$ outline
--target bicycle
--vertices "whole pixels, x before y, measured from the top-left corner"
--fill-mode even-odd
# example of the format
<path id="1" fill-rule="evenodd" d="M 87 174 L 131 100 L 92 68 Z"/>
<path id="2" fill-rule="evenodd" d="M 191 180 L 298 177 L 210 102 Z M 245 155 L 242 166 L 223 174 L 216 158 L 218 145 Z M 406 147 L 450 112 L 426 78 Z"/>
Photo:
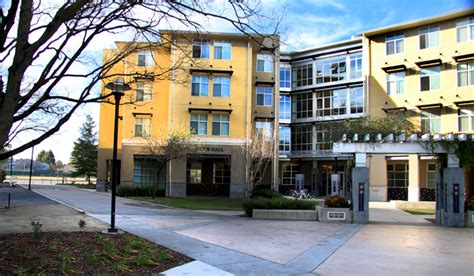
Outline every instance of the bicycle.
<path id="1" fill-rule="evenodd" d="M 304 190 L 298 190 L 300 191 L 294 190 L 290 190 L 291 196 L 295 198 L 296 199 L 315 199 L 315 198 L 312 194 L 308 193 L 308 190 L 306 189 L 302 189 Z"/>

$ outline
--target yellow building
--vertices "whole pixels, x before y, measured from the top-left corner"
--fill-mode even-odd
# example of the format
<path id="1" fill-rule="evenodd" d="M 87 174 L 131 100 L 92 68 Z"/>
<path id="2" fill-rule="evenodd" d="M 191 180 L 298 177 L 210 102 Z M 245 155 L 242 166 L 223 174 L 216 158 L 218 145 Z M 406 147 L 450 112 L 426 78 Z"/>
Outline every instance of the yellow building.
<path id="1" fill-rule="evenodd" d="M 278 125 L 274 120 L 278 111 L 278 85 L 275 74 L 279 64 L 275 54 L 279 42 L 277 37 L 255 39 L 241 34 L 218 33 L 172 32 L 162 31 L 163 41 L 149 48 L 143 47 L 127 55 L 108 72 L 111 81 L 117 76 L 122 76 L 132 89 L 125 94 L 123 102 L 130 102 L 120 108 L 118 155 L 121 161 L 119 182 L 123 185 L 138 185 L 159 183 L 168 196 L 181 197 L 193 195 L 243 197 L 246 191 L 245 184 L 246 176 L 242 146 L 249 140 L 253 128 L 273 131 Z M 147 137 L 156 137 L 173 129 L 187 128 L 194 133 L 192 141 L 204 146 L 205 153 L 198 156 L 189 155 L 185 160 L 173 160 L 158 178 L 156 161 L 145 148 Z M 97 185 L 102 190 L 110 181 L 112 152 L 114 105 L 101 104 L 100 110 Z M 126 42 L 116 42 L 116 49 L 104 50 L 104 64 L 111 57 L 117 57 L 127 47 L 139 45 Z M 268 170 L 268 174 L 263 177 L 266 185 L 273 183 L 277 173 L 277 166 Z"/>
<path id="2" fill-rule="evenodd" d="M 421 133 L 441 134 L 456 133 L 474 133 L 474 8 L 462 11 L 381 28 L 363 33 L 364 65 L 365 75 L 369 76 L 367 112 L 371 117 L 379 117 L 403 114 L 412 120 L 415 125 L 419 127 Z M 413 201 L 425 200 L 430 201 L 434 200 L 436 179 L 435 173 L 436 161 L 433 156 L 403 155 L 373 155 L 370 159 L 370 200 L 379 201 L 399 199 Z M 468 191 L 472 189 L 472 173 L 466 173 L 466 186 Z"/>

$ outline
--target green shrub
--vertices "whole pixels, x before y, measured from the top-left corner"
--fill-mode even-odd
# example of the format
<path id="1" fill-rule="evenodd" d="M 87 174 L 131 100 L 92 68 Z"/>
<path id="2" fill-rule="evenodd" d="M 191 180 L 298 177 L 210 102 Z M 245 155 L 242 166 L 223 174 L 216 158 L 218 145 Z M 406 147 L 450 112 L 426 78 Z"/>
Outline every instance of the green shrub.
<path id="1" fill-rule="evenodd" d="M 334 196 L 330 196 L 325 199 L 324 203 L 327 207 L 338 208 L 349 208 L 350 206 L 350 204 L 348 200 L 342 196 L 338 195 L 332 195 Z"/>
<path id="2" fill-rule="evenodd" d="M 282 198 L 282 194 L 278 192 L 271 189 L 256 189 L 252 194 L 251 198 Z"/>
<path id="3" fill-rule="evenodd" d="M 465 201 L 465 211 L 474 211 L 474 197 L 473 195 L 470 199 Z"/>
<path id="4" fill-rule="evenodd" d="M 118 196 L 127 197 L 133 196 L 140 197 L 151 197 L 153 194 L 154 189 L 154 185 L 143 185 L 139 186 L 127 185 L 119 185 L 117 188 L 117 194 Z M 158 188 L 157 190 L 156 188 L 156 196 L 161 197 L 165 196 L 165 190 L 163 189 Z"/>
<path id="5" fill-rule="evenodd" d="M 252 216 L 253 209 L 281 209 L 286 210 L 284 209 L 293 210 L 314 210 L 317 202 L 313 201 L 300 200 L 296 200 L 281 198 L 277 199 L 252 199 L 246 200 L 242 202 L 242 206 L 244 210 L 246 215 L 250 217 Z"/>

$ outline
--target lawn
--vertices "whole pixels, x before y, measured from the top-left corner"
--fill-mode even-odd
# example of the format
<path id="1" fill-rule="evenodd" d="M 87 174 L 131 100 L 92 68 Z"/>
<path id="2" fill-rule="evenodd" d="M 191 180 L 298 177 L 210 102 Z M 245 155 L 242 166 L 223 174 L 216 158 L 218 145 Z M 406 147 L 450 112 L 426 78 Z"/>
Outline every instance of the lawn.
<path id="1" fill-rule="evenodd" d="M 32 233 L 10 234 L 0 235 L 0 275 L 53 275 L 70 274 L 103 275 L 124 274 L 149 275 L 158 273 L 191 261 L 191 259 L 170 250 L 129 234 L 110 235 L 94 232 L 45 232 L 35 237 Z"/>
<path id="2" fill-rule="evenodd" d="M 173 207 L 189 209 L 196 210 L 212 210 L 235 211 L 242 211 L 242 203 L 243 199 L 217 199 L 187 198 L 180 198 L 158 197 L 154 199 L 150 197 L 127 197 L 135 200 L 165 205 Z"/>
<path id="3" fill-rule="evenodd" d="M 59 183 L 55 185 L 61 185 L 72 186 L 80 188 L 89 189 L 96 189 L 96 185 L 94 184 L 84 184 L 72 183 L 68 183 L 62 184 Z"/>
<path id="4" fill-rule="evenodd" d="M 435 214 L 435 210 L 433 209 L 413 209 L 407 208 L 405 209 L 401 209 L 404 211 L 414 215 L 433 215 Z"/>

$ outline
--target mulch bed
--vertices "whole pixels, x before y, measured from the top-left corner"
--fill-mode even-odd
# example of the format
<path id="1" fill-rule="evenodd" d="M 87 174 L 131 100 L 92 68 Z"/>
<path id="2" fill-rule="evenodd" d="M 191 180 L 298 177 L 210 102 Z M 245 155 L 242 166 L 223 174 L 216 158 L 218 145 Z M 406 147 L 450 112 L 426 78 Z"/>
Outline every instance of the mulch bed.
<path id="1" fill-rule="evenodd" d="M 188 257 L 129 234 L 111 235 L 94 232 L 44 232 L 35 238 L 33 233 L 24 233 L 0 235 L 0 275 L 11 274 L 116 274 L 155 274 L 186 263 L 192 261 Z"/>

